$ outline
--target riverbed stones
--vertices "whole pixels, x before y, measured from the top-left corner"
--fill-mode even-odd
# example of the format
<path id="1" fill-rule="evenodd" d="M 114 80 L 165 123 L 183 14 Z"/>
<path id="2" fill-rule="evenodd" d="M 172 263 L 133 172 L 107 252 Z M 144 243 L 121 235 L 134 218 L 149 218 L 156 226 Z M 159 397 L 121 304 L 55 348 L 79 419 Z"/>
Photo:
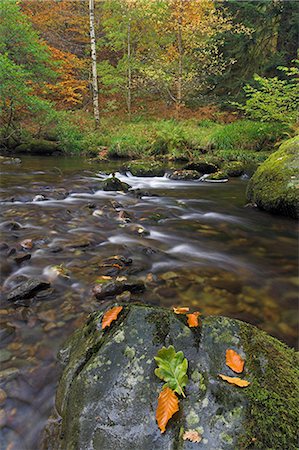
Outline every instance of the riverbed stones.
<path id="1" fill-rule="evenodd" d="M 95 285 L 93 289 L 93 293 L 98 300 L 102 300 L 108 297 L 115 296 L 127 291 L 131 293 L 139 293 L 145 291 L 145 286 L 143 281 L 138 279 L 132 279 L 126 280 L 121 281 L 115 280 L 110 280 L 106 282 Z"/>
<path id="2" fill-rule="evenodd" d="M 278 151 L 274 152 L 265 162 L 261 164 L 249 182 L 247 192 L 247 196 L 248 200 L 254 203 L 260 208 L 266 211 L 298 219 L 299 215 L 298 197 L 299 191 L 299 137 L 297 136 L 288 140 L 281 145 Z"/>
<path id="3" fill-rule="evenodd" d="M 7 301 L 12 302 L 19 302 L 23 300 L 29 299 L 34 297 L 37 293 L 50 287 L 50 283 L 46 281 L 38 279 L 29 279 L 10 291 L 6 297 Z"/>
<path id="4" fill-rule="evenodd" d="M 298 382 L 296 358 L 294 352 L 278 341 L 254 327 L 239 321 L 222 317 L 203 317 L 201 326 L 189 329 L 184 315 L 177 315 L 168 309 L 132 304 L 123 304 L 123 309 L 111 326 L 103 331 L 101 325 L 103 314 L 117 304 L 113 303 L 104 306 L 90 316 L 86 324 L 69 339 L 60 353 L 60 360 L 64 368 L 56 396 L 56 414 L 52 417 L 46 430 L 42 449 L 51 450 L 74 449 L 107 450 L 161 450 L 177 448 L 182 450 L 201 449 L 233 450 L 237 448 L 248 449 L 282 448 L 293 450 L 297 449 L 297 402 Z M 159 349 L 173 345 L 177 351 L 183 351 L 188 361 L 188 382 L 185 390 L 186 398 L 180 397 L 180 411 L 170 419 L 165 433 L 161 434 L 155 419 L 157 399 L 164 383 L 153 374 L 156 367 L 154 359 Z M 226 350 L 230 348 L 238 352 L 245 360 L 245 371 L 238 376 L 249 381 L 250 385 L 243 389 L 220 380 L 219 374 L 237 376 L 225 363 Z M 201 438 L 201 442 L 193 443 L 182 439 L 186 430 L 197 431 Z"/>

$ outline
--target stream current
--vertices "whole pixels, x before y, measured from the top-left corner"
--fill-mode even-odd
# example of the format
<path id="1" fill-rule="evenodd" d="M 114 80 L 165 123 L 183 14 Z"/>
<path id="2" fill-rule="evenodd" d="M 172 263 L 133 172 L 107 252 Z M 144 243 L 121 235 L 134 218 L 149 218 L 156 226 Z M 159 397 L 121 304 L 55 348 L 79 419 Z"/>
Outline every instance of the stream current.
<path id="1" fill-rule="evenodd" d="M 86 318 L 88 314 L 98 308 L 99 302 L 92 293 L 92 288 L 102 276 L 137 277 L 145 280 L 146 290 L 141 294 L 132 294 L 132 299 L 168 307 L 187 306 L 204 314 L 223 315 L 244 320 L 255 325 L 295 348 L 297 340 L 297 301 L 298 279 L 297 231 L 295 221 L 271 215 L 245 205 L 246 179 L 232 179 L 227 183 L 201 183 L 197 181 L 173 181 L 166 177 L 146 178 L 116 173 L 117 177 L 131 185 L 134 190 L 140 189 L 139 194 L 101 191 L 99 182 L 113 171 L 118 171 L 121 163 L 91 163 L 74 158 L 24 157 L 21 164 L 1 164 L 1 263 L 2 299 L 0 309 L 1 334 L 0 347 L 0 450 L 38 450 L 42 430 L 54 404 L 54 396 L 60 372 L 56 362 L 56 353 L 65 340 Z M 6 301 L 6 293 L 30 278 L 45 280 L 51 282 L 51 289 L 41 292 L 25 306 Z M 117 259 L 121 256 L 133 261 L 128 267 L 117 263 Z M 48 200 L 34 202 L 41 194 Z"/>

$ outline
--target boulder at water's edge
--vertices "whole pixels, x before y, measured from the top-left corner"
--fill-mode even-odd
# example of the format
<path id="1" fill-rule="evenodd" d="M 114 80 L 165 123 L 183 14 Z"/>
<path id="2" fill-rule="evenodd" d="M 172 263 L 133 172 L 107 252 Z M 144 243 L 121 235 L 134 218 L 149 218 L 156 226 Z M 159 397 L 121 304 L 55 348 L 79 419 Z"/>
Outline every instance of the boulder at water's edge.
<path id="1" fill-rule="evenodd" d="M 283 215 L 290 217 L 297 218 L 299 214 L 298 198 L 299 186 L 299 136 L 292 138 L 281 145 L 278 151 L 274 152 L 265 162 L 261 164 L 249 182 L 247 192 L 248 199 L 262 209 L 271 212 Z"/>
<path id="2" fill-rule="evenodd" d="M 224 449 L 297 449 L 297 413 L 298 377 L 295 366 L 295 352 L 267 334 L 248 324 L 223 317 L 204 317 L 199 327 L 189 328 L 185 315 L 177 315 L 167 309 L 136 304 L 123 304 L 123 310 L 109 328 L 102 330 L 101 323 L 103 315 L 113 304 L 106 304 L 97 312 L 92 314 L 85 325 L 71 336 L 59 355 L 64 368 L 56 396 L 56 414 L 49 423 L 44 434 L 43 449 L 52 450 L 107 450 Z M 164 383 L 153 373 L 156 367 L 154 358 L 161 347 L 173 345 L 176 351 L 183 351 L 188 361 L 188 382 L 185 390 L 186 398 L 180 397 L 180 410 L 169 421 L 165 433 L 161 434 L 155 419 L 158 395 Z M 242 374 L 235 374 L 226 364 L 226 349 L 233 349 L 245 359 L 245 368 Z M 229 384 L 220 378 L 219 374 L 246 379 L 251 383 L 248 387 L 242 388 Z M 202 439 L 196 443 L 182 439 L 186 430 L 196 430 Z"/>

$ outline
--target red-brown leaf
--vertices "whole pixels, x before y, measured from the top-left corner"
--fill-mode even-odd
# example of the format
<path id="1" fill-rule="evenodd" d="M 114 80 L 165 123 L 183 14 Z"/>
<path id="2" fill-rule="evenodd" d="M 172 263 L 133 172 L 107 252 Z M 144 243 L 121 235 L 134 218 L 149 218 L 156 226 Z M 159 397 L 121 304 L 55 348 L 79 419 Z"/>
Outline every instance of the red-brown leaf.
<path id="1" fill-rule="evenodd" d="M 162 434 L 166 431 L 166 426 L 169 420 L 179 409 L 179 401 L 174 391 L 172 391 L 168 386 L 161 391 L 159 395 L 157 408 L 156 413 L 156 419 Z"/>
<path id="2" fill-rule="evenodd" d="M 231 349 L 227 349 L 229 350 L 226 350 L 226 365 L 231 368 L 234 372 L 238 373 L 242 373 L 244 368 L 244 361 L 243 359 L 238 353 Z"/>
<path id="3" fill-rule="evenodd" d="M 106 329 L 105 328 L 110 326 L 112 322 L 112 321 L 116 320 L 119 314 L 123 308 L 122 306 L 116 306 L 112 308 L 105 313 L 102 320 L 102 329 Z"/>

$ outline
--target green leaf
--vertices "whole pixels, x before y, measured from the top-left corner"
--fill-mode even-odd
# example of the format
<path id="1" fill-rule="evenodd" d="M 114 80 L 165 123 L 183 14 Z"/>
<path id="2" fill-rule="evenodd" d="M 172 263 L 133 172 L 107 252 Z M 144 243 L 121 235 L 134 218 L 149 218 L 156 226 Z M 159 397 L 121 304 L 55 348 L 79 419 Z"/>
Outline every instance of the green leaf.
<path id="1" fill-rule="evenodd" d="M 186 385 L 188 381 L 187 370 L 188 366 L 188 362 L 184 355 L 182 351 L 176 353 L 173 346 L 169 346 L 168 348 L 164 347 L 158 351 L 157 356 L 154 358 L 158 366 L 155 370 L 155 375 L 161 379 L 166 382 L 166 386 L 181 395 L 185 396 L 183 389 Z"/>

